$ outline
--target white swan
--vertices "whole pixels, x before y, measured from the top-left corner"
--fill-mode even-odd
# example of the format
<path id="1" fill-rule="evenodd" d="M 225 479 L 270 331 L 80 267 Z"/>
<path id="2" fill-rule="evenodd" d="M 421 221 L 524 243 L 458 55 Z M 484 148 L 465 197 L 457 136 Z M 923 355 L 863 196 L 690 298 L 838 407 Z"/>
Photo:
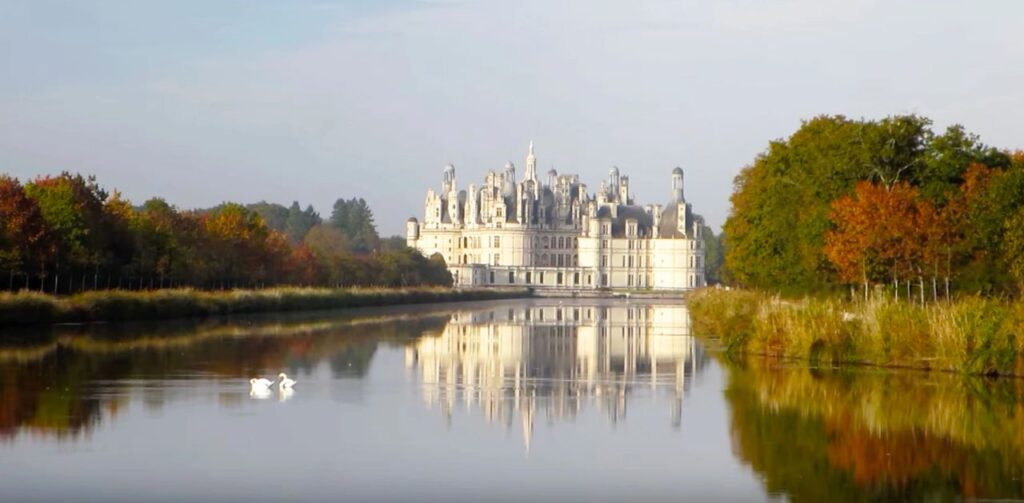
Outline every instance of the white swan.
<path id="1" fill-rule="evenodd" d="M 251 391 L 256 392 L 269 390 L 273 383 L 274 382 L 264 378 L 253 378 L 249 380 L 251 387 Z"/>
<path id="2" fill-rule="evenodd" d="M 292 379 L 288 378 L 286 374 L 282 372 L 279 374 L 277 382 L 279 389 L 283 390 L 287 389 L 291 389 L 296 383 L 296 381 Z"/>
<path id="3" fill-rule="evenodd" d="M 294 389 L 290 388 L 279 388 L 278 393 L 278 401 L 283 402 L 291 398 L 294 394 Z"/>

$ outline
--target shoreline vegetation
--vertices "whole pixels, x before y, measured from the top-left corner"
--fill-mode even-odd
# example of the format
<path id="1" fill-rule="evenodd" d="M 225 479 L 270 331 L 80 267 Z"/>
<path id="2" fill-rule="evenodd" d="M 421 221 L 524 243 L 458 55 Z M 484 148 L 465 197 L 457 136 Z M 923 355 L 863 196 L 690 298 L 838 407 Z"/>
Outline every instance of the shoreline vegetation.
<path id="1" fill-rule="evenodd" d="M 972 296 L 922 305 L 888 299 L 851 302 L 832 298 L 806 298 L 790 300 L 758 291 L 708 288 L 690 293 L 687 297 L 695 335 L 719 339 L 726 354 L 759 355 L 770 358 L 800 359 L 819 364 L 840 364 L 947 371 L 963 374 L 1024 377 L 1024 338 L 1017 335 L 1024 322 L 1024 302 Z"/>
<path id="2" fill-rule="evenodd" d="M 254 290 L 205 291 L 189 289 L 167 289 L 144 292 L 116 290 L 87 292 L 70 296 L 56 296 L 31 292 L 0 293 L 0 328 L 66 323 L 145 321 L 184 318 L 201 318 L 244 314 L 305 311 L 447 302 L 493 300 L 529 297 L 533 293 L 528 289 L 460 289 L 419 287 L 415 288 L 273 288 Z"/>

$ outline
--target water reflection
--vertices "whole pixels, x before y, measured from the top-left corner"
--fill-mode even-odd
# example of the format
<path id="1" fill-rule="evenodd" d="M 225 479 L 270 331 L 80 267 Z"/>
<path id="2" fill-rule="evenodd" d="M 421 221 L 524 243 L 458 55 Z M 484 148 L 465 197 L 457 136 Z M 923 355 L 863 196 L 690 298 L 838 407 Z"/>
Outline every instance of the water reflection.
<path id="1" fill-rule="evenodd" d="M 309 316 L 249 317 L 238 320 L 74 327 L 57 327 L 41 332 L 7 335 L 0 347 L 0 441 L 22 433 L 43 434 L 66 440 L 83 438 L 104 419 L 113 419 L 124 405 L 137 397 L 147 410 L 158 411 L 173 398 L 194 398 L 197 391 L 218 392 L 221 403 L 229 406 L 245 396 L 249 377 L 268 371 L 311 372 L 318 363 L 325 360 L 336 378 L 358 378 L 365 374 L 381 339 L 403 340 L 427 331 L 438 332 L 448 318 L 444 313 L 412 311 L 378 315 L 371 309 L 367 315 L 323 317 Z M 251 398 L 286 400 L 293 395 L 272 390 L 265 394 L 253 394 Z M 230 391 L 221 391 L 215 383 L 227 380 Z"/>
<path id="2" fill-rule="evenodd" d="M 459 403 L 478 408 L 488 421 L 501 423 L 511 428 L 518 418 L 527 450 L 530 445 L 535 417 L 542 414 L 549 421 L 574 418 L 588 403 L 605 413 L 613 424 L 626 418 L 628 397 L 638 387 L 665 398 L 671 423 L 677 429 L 681 423 L 683 398 L 695 374 L 702 370 L 705 360 L 703 351 L 690 335 L 688 310 L 681 304 L 656 305 L 615 303 L 602 305 L 542 305 L 509 307 L 454 313 L 439 337 L 424 337 L 405 349 L 406 367 L 418 369 L 425 403 L 438 408 L 450 424 L 452 411 Z"/>
<path id="3" fill-rule="evenodd" d="M 510 499 L 541 499 L 574 494 L 629 501 L 650 494 L 670 500 L 684 487 L 701 500 L 728 492 L 732 500 L 777 496 L 798 501 L 925 500 L 1024 498 L 1024 380 L 991 380 L 942 374 L 855 368 L 841 371 L 772 364 L 760 360 L 728 361 L 693 340 L 685 305 L 610 301 L 516 301 L 286 316 L 251 317 L 207 322 L 65 327 L 33 333 L 0 335 L 0 472 L 8 475 L 0 486 L 0 500 L 22 500 L 42 490 L 53 500 L 67 499 L 86 489 L 102 495 L 111 488 L 90 486 L 113 471 L 134 469 L 140 463 L 181 483 L 142 482 L 115 495 L 168 494 L 166 499 L 227 500 L 244 484 L 226 483 L 239 463 L 264 477 L 252 487 L 252 499 L 287 499 L 296 487 L 328 497 L 343 493 L 355 500 L 404 500 L 420 498 L 427 489 L 438 500 L 457 494 L 474 501 L 500 487 Z M 249 377 L 296 374 L 298 390 L 249 397 Z M 219 476 L 199 485 L 191 466 Z M 262 460 L 288 458 L 288 467 L 270 470 Z M 513 432 L 511 440 L 487 430 L 488 422 Z M 93 473 L 55 481 L 52 473 Z M 452 420 L 465 409 L 471 423 Z M 534 429 L 545 421 L 560 427 Z"/>
<path id="4" fill-rule="evenodd" d="M 946 501 L 963 498 L 1024 498 L 1024 380 L 990 380 L 946 374 L 863 369 L 837 370 L 810 370 L 800 365 L 786 367 L 757 360 L 748 364 L 730 363 L 726 397 L 731 409 L 731 426 L 735 453 L 761 475 L 769 493 L 783 493 L 798 501 L 927 500 Z"/>

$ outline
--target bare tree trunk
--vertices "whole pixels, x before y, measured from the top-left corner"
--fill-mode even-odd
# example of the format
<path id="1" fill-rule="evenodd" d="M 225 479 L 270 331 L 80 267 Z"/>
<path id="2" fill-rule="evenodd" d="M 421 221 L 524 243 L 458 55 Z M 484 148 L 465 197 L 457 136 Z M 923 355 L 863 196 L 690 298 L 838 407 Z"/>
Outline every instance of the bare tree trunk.
<path id="1" fill-rule="evenodd" d="M 932 276 L 933 297 L 933 302 L 937 302 L 937 280 L 936 276 Z"/>
<path id="2" fill-rule="evenodd" d="M 898 302 L 899 300 L 899 284 L 898 277 L 897 279 L 894 274 L 894 276 L 894 300 Z"/>
<path id="3" fill-rule="evenodd" d="M 921 305 L 923 306 L 925 302 L 925 293 L 923 277 L 919 275 L 919 287 L 920 293 L 919 291 Z"/>

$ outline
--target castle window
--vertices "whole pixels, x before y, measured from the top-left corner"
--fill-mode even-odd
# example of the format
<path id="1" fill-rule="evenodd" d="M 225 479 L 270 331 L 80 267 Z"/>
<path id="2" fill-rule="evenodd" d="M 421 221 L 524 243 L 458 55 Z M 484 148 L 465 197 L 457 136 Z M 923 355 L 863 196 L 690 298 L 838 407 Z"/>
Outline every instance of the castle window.
<path id="1" fill-rule="evenodd" d="M 543 284 L 544 282 L 544 273 L 543 271 L 539 273 L 539 283 Z"/>
<path id="2" fill-rule="evenodd" d="M 578 248 L 579 244 L 578 242 L 578 238 L 573 237 L 573 246 L 574 248 Z"/>
<path id="3" fill-rule="evenodd" d="M 489 276 L 489 281 L 491 284 L 495 283 L 495 275 L 494 271 L 490 271 Z"/>
<path id="4" fill-rule="evenodd" d="M 556 284 L 560 284 L 559 285 L 563 284 L 563 274 L 560 272 L 558 272 L 556 276 Z"/>
<path id="5" fill-rule="evenodd" d="M 577 255 L 573 255 L 572 260 L 572 265 L 573 267 L 577 267 L 578 265 L 578 257 Z"/>
<path id="6" fill-rule="evenodd" d="M 500 248 L 500 236 L 494 236 L 493 239 L 493 247 L 496 248 Z"/>
<path id="7" fill-rule="evenodd" d="M 601 260 L 601 266 L 603 267 L 607 267 L 608 258 L 606 255 L 602 255 Z"/>
<path id="8" fill-rule="evenodd" d="M 560 248 L 564 248 L 565 246 L 564 237 L 559 237 L 558 240 L 558 247 Z"/>
<path id="9" fill-rule="evenodd" d="M 493 259 L 494 257 L 494 264 L 496 265 L 500 263 L 500 254 L 494 254 Z"/>
<path id="10" fill-rule="evenodd" d="M 514 284 L 515 282 L 515 275 L 513 271 L 510 271 L 508 274 L 508 283 L 510 284 Z"/>
<path id="11" fill-rule="evenodd" d="M 543 236 L 545 237 L 542 237 L 542 245 L 545 249 L 549 248 L 549 239 L 547 236 Z"/>
<path id="12" fill-rule="evenodd" d="M 633 275 L 631 274 L 629 274 L 627 278 L 628 279 L 627 284 L 628 286 L 632 286 L 633 284 Z"/>
<path id="13" fill-rule="evenodd" d="M 629 267 L 633 267 L 634 263 L 633 256 L 629 256 L 628 263 L 629 261 Z"/>
<path id="14" fill-rule="evenodd" d="M 532 273 L 530 272 L 526 272 L 525 278 L 526 284 L 531 284 L 532 282 Z"/>

